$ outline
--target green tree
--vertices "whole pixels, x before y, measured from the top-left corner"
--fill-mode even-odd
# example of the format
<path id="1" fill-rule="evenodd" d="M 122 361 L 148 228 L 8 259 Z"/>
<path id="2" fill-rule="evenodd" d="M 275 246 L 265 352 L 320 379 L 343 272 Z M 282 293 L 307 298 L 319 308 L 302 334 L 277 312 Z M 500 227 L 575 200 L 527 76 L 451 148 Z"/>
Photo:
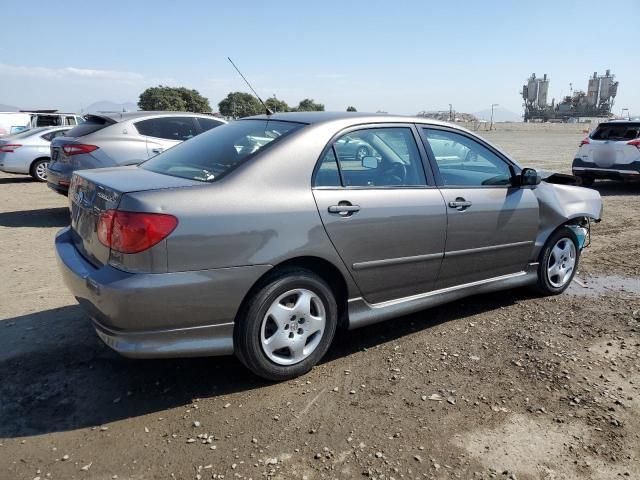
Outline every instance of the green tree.
<path id="1" fill-rule="evenodd" d="M 219 111 L 224 117 L 239 118 L 266 113 L 263 106 L 256 97 L 248 93 L 242 92 L 230 92 L 218 105 Z"/>
<path id="2" fill-rule="evenodd" d="M 212 112 L 208 99 L 200 95 L 198 91 L 181 87 L 176 88 L 159 85 L 158 87 L 151 87 L 142 92 L 139 97 L 138 106 L 141 110 L 150 111 L 156 111 L 160 110 L 169 111 L 185 111 L 203 113 Z"/>
<path id="3" fill-rule="evenodd" d="M 349 112 L 357 112 L 357 109 L 355 107 L 351 106 L 347 107 L 346 111 Z"/>
<path id="4" fill-rule="evenodd" d="M 298 107 L 294 111 L 324 111 L 325 109 L 324 104 L 315 103 L 313 99 L 306 98 L 306 99 L 300 101 Z"/>
<path id="5" fill-rule="evenodd" d="M 277 99 L 275 95 L 272 97 L 268 98 L 265 102 L 271 111 L 276 112 L 288 112 L 292 110 L 285 101 Z"/>

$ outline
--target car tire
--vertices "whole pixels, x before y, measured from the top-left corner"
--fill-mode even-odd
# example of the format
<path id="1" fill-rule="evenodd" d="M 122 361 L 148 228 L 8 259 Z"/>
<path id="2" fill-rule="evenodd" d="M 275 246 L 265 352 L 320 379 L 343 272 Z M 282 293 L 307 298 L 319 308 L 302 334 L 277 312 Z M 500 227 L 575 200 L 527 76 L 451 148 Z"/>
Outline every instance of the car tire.
<path id="1" fill-rule="evenodd" d="M 361 146 L 356 149 L 356 153 L 355 156 L 356 160 L 361 161 L 366 157 L 370 155 L 370 152 L 368 147 L 364 146 Z"/>
<path id="2" fill-rule="evenodd" d="M 238 314 L 234 328 L 234 351 L 242 363 L 255 374 L 270 381 L 282 381 L 294 378 L 307 373 L 326 353 L 333 339 L 337 325 L 338 313 L 335 295 L 325 281 L 311 271 L 300 268 L 287 268 L 270 275 L 253 290 Z"/>
<path id="3" fill-rule="evenodd" d="M 29 171 L 31 176 L 37 181 L 42 182 L 46 182 L 47 180 L 46 170 L 49 162 L 49 158 L 42 158 L 36 160 L 32 163 Z"/>
<path id="4" fill-rule="evenodd" d="M 537 291 L 545 296 L 557 295 L 563 292 L 567 289 L 574 277 L 578 267 L 580 255 L 580 250 L 578 246 L 578 240 L 574 232 L 566 226 L 562 226 L 553 233 L 547 241 L 541 253 L 538 268 Z"/>
<path id="5" fill-rule="evenodd" d="M 580 180 L 580 186 L 587 187 L 592 187 L 595 182 L 595 178 L 590 176 L 577 176 Z"/>

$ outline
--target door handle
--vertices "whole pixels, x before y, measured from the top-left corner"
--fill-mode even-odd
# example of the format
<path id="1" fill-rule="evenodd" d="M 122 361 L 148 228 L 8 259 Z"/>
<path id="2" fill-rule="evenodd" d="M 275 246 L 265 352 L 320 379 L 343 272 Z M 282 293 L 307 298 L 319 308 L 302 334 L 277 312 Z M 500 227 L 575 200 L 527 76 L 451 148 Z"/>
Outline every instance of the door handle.
<path id="1" fill-rule="evenodd" d="M 336 213 L 342 216 L 350 216 L 354 213 L 360 210 L 360 205 L 354 205 L 349 202 L 344 201 L 339 203 L 338 205 L 333 205 L 328 207 L 328 213 Z"/>
<path id="2" fill-rule="evenodd" d="M 472 202 L 468 201 L 461 197 L 457 197 L 455 201 L 451 201 L 447 203 L 450 208 L 454 208 L 459 211 L 463 211 L 468 208 L 472 206 Z"/>
<path id="3" fill-rule="evenodd" d="M 156 154 L 162 153 L 161 152 L 165 149 L 161 148 L 156 148 L 152 149 L 152 152 Z"/>

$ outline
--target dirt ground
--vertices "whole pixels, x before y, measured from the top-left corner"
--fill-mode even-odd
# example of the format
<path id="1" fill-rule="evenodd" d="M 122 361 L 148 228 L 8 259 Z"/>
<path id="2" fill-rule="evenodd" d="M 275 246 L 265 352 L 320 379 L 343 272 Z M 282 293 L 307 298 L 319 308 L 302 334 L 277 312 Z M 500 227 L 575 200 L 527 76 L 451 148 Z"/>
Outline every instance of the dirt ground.
<path id="1" fill-rule="evenodd" d="M 604 220 L 594 227 L 592 246 L 585 252 L 576 282 L 567 293 L 555 298 L 538 298 L 526 289 L 479 296 L 353 332 L 341 332 L 323 363 L 301 379 L 272 385 L 253 377 L 233 357 L 155 361 L 126 360 L 102 345 L 58 275 L 52 243 L 56 231 L 68 222 L 66 200 L 27 178 L 0 174 L 0 479 L 83 479 L 336 478 L 589 479 L 640 478 L 640 212 L 637 201 L 640 185 L 595 184 L 605 200 Z M 527 166 L 567 171 L 582 132 L 512 132 L 500 131 L 484 134 Z"/>

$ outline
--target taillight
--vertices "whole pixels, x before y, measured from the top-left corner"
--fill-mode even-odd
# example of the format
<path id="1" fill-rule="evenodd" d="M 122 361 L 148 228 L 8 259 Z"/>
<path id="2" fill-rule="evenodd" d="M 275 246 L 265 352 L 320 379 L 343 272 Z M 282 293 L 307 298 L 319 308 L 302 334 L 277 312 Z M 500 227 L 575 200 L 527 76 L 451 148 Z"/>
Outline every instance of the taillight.
<path id="1" fill-rule="evenodd" d="M 640 139 L 635 139 L 637 140 L 632 140 L 628 142 L 627 141 L 627 145 L 635 146 L 636 148 L 640 150 Z"/>
<path id="2" fill-rule="evenodd" d="M 4 145 L 0 145 L 0 152 L 5 153 L 11 153 L 13 152 L 18 148 L 22 146 L 21 144 L 6 144 Z"/>
<path id="3" fill-rule="evenodd" d="M 176 228 L 178 221 L 176 217 L 166 214 L 131 212 L 115 210 L 108 210 L 100 215 L 97 227 L 98 238 L 101 243 L 115 251 L 128 254 L 141 252 L 150 248 L 164 239 Z"/>
<path id="4" fill-rule="evenodd" d="M 85 154 L 94 151 L 100 147 L 94 145 L 80 144 L 67 144 L 62 147 L 63 152 L 68 156 L 80 154 Z"/>
<path id="5" fill-rule="evenodd" d="M 584 139 L 580 142 L 579 147 L 584 146 L 582 145 L 590 144 L 589 138 L 588 137 Z"/>

